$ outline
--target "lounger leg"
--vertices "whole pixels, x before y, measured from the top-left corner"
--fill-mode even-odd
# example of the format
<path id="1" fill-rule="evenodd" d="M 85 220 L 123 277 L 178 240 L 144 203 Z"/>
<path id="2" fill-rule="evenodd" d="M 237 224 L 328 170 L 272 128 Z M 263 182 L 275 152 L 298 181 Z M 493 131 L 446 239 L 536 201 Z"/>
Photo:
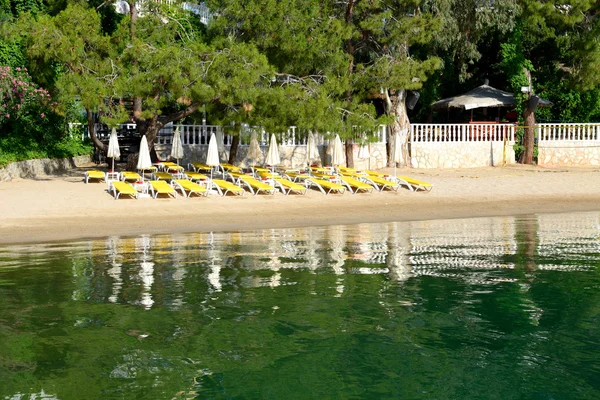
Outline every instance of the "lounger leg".
<path id="1" fill-rule="evenodd" d="M 324 195 L 325 195 L 329 194 L 325 192 L 325 190 L 320 186 L 322 185 L 315 184 Z"/>

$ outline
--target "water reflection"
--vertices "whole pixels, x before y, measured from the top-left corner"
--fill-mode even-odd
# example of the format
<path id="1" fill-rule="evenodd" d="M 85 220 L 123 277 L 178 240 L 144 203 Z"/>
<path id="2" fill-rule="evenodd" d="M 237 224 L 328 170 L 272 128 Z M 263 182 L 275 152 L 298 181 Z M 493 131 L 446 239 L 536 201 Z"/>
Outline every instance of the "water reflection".
<path id="1" fill-rule="evenodd" d="M 400 284 L 415 277 L 426 276 L 458 279 L 475 284 L 491 284 L 518 280 L 517 276 L 506 277 L 497 271 L 516 268 L 517 257 L 525 273 L 537 270 L 584 270 L 592 266 L 600 249 L 600 223 L 597 213 L 542 215 L 523 218 L 507 217 L 414 222 L 268 230 L 254 232 L 148 236 L 129 238 L 109 237 L 103 241 L 88 241 L 65 245 L 22 246 L 5 248 L 1 251 L 0 269 L 47 261 L 49 254 L 71 253 L 73 287 L 72 300 L 116 303 L 138 305 L 147 310 L 159 305 L 178 310 L 187 300 L 186 279 L 205 279 L 207 296 L 221 292 L 226 285 L 240 285 L 246 288 L 267 286 L 272 288 L 295 284 L 293 275 L 284 271 L 305 270 L 313 274 L 331 273 L 336 277 L 332 288 L 337 296 L 344 293 L 349 274 L 380 274 Z"/>
<path id="2" fill-rule="evenodd" d="M 266 230 L 250 232 L 118 237 L 62 244 L 0 247 L 0 382 L 11 382 L 0 389 L 0 398 L 26 398 L 54 393 L 51 398 L 136 398 L 218 398 L 287 398 L 305 392 L 308 398 L 520 398 L 566 398 L 577 389 L 578 398 L 599 398 L 599 336 L 600 300 L 597 267 L 600 260 L 600 213 L 488 218 Z M 552 378 L 558 374 L 574 384 L 568 389 Z M 89 387 L 91 395 L 81 396 L 78 385 Z"/>

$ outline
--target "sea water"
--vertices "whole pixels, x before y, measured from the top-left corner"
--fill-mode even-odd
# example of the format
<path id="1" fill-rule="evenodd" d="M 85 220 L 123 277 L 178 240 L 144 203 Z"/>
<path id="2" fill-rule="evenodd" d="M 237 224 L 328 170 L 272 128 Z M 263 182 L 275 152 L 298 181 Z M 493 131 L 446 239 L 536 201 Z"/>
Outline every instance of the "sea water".
<path id="1" fill-rule="evenodd" d="M 505 217 L 266 230 L 252 232 L 123 237 L 98 240 L 0 247 L 0 399 L 391 399 L 600 399 L 600 213 Z"/>

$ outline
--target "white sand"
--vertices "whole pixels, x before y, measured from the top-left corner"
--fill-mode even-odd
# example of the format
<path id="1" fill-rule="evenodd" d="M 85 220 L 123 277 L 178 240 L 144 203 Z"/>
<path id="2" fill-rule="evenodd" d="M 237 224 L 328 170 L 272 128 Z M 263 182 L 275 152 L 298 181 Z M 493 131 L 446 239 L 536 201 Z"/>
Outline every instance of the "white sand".
<path id="1" fill-rule="evenodd" d="M 415 220 L 596 210 L 600 209 L 600 169 L 547 169 L 519 166 L 511 167 L 450 170 L 398 170 L 398 174 L 406 175 L 433 183 L 434 187 L 431 193 L 409 191 L 401 188 L 398 192 L 376 192 L 369 194 L 324 195 L 317 191 L 310 191 L 304 196 L 265 195 L 233 197 L 136 199 L 123 198 L 116 201 L 106 190 L 106 183 L 83 184 L 84 167 L 60 176 L 51 176 L 35 180 L 22 179 L 0 183 L 0 244 L 41 242 L 122 235 L 218 231 L 235 231 L 268 228 Z"/>

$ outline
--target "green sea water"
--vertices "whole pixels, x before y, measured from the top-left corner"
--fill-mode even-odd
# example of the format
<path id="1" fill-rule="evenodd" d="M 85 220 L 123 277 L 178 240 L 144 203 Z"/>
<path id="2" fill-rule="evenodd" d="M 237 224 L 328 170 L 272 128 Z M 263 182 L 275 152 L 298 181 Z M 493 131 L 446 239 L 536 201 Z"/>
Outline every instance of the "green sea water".
<path id="1" fill-rule="evenodd" d="M 268 230 L 251 232 L 152 236 L 0 247 L 0 399 L 600 399 L 600 213 L 507 217 Z"/>

